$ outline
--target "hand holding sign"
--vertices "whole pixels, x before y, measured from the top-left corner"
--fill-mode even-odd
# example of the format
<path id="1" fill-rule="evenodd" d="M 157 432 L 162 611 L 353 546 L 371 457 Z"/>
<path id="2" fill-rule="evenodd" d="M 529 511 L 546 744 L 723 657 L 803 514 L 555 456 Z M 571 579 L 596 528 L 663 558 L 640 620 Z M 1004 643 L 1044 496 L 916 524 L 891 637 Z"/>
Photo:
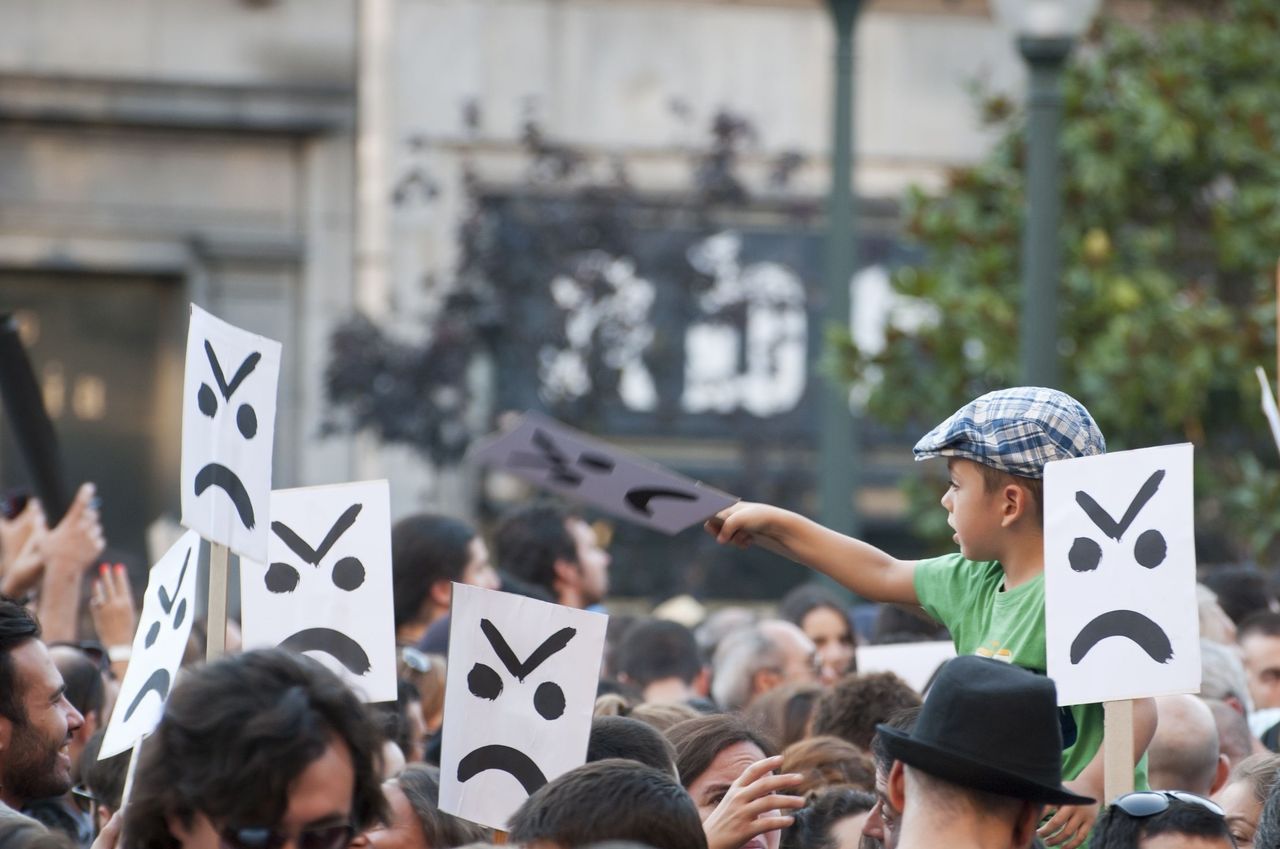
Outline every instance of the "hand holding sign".
<path id="1" fill-rule="evenodd" d="M 545 488 L 580 500 L 620 518 L 673 534 L 699 523 L 735 502 L 737 499 L 535 413 L 526 413 L 515 427 L 480 446 L 473 452 L 476 459 Z"/>

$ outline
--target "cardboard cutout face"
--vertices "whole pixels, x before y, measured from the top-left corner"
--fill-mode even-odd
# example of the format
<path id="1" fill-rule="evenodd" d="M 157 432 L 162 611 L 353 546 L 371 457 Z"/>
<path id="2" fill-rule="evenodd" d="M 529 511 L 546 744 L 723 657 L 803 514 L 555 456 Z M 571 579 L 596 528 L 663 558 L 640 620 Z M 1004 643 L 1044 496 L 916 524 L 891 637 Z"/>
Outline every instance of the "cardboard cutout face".
<path id="1" fill-rule="evenodd" d="M 158 724 L 166 700 L 182 660 L 195 616 L 195 590 L 200 538 L 196 531 L 188 531 L 151 569 L 129 663 L 98 757 L 104 759 L 130 749 Z"/>
<path id="2" fill-rule="evenodd" d="M 562 773 L 584 763 L 607 623 L 605 615 L 454 583 L 441 762 L 440 810 L 495 828 L 505 828 L 508 818 L 531 793 Z"/>
<path id="3" fill-rule="evenodd" d="M 281 350 L 279 343 L 234 327 L 192 305 L 188 337 L 184 397 L 181 484 L 182 523 L 210 541 L 225 545 L 238 554 L 260 560 L 266 559 L 268 502 L 270 490 L 276 399 Z"/>
<path id="4" fill-rule="evenodd" d="M 1050 463 L 1045 471 L 1045 580 L 1048 672 L 1057 685 L 1060 704 L 1065 705 L 1197 692 L 1200 684 L 1199 630 L 1196 591 L 1192 489 L 1192 445 L 1174 445 Z"/>
<path id="5" fill-rule="evenodd" d="M 475 459 L 560 494 L 570 496 L 620 518 L 672 534 L 699 523 L 737 501 L 737 499 L 535 413 L 526 413 L 517 426 L 485 443 L 474 451 Z"/>
<path id="6" fill-rule="evenodd" d="M 346 680 L 367 701 L 387 701 L 396 699 L 395 647 L 390 545 L 389 495 L 387 481 L 366 482 L 275 491 L 271 495 L 271 531 L 268 563 L 241 561 L 242 629 L 245 649 L 278 646 L 315 657 Z"/>

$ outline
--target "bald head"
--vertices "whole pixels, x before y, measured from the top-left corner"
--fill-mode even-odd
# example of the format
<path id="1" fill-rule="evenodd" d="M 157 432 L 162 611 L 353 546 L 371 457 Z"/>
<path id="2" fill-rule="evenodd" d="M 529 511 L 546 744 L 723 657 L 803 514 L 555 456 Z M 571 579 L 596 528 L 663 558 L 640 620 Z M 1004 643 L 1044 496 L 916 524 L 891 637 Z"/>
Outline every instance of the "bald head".
<path id="1" fill-rule="evenodd" d="M 1156 733 L 1149 748 L 1149 777 L 1151 789 L 1187 791 L 1205 796 L 1215 792 L 1227 773 L 1226 758 L 1220 758 L 1217 724 L 1210 708 L 1199 698 L 1189 695 L 1177 695 L 1157 698 L 1158 722 Z"/>
<path id="2" fill-rule="evenodd" d="M 1255 752 L 1255 739 L 1249 728 L 1247 720 L 1243 713 L 1232 705 L 1217 699 L 1203 699 L 1211 711 L 1218 729 L 1220 753 L 1226 757 L 1231 768 Z"/>

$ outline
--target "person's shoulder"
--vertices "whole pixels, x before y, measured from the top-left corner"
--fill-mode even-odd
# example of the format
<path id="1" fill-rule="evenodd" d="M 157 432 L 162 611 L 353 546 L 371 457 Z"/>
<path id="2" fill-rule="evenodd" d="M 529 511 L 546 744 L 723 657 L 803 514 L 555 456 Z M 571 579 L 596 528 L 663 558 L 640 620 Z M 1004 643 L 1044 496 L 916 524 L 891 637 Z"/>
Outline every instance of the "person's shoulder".
<path id="1" fill-rule="evenodd" d="M 959 552 L 917 561 L 915 565 L 917 581 L 923 576 L 927 579 L 941 579 L 956 580 L 969 583 L 985 581 L 1004 573 L 999 561 L 974 561 L 966 559 Z"/>
<path id="2" fill-rule="evenodd" d="M 930 615 L 949 626 L 953 619 L 998 590 L 1003 571 L 998 561 L 971 561 L 957 553 L 918 561 L 915 565 L 914 578 L 915 589 L 922 605 Z"/>

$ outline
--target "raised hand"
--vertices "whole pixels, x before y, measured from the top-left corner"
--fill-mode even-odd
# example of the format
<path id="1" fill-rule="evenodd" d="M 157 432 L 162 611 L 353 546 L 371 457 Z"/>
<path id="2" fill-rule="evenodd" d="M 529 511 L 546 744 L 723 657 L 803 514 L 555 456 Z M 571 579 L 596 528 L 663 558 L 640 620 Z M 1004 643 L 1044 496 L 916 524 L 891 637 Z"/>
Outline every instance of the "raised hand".
<path id="1" fill-rule="evenodd" d="M 782 756 L 773 756 L 756 762 L 748 767 L 728 789 L 720 802 L 703 823 L 709 849 L 737 849 L 758 835 L 790 826 L 795 821 L 793 816 L 783 813 L 783 809 L 797 809 L 804 806 L 805 800 L 801 797 L 778 792 L 796 787 L 803 781 L 803 776 L 798 774 L 775 775 L 772 771 L 782 763 Z"/>

